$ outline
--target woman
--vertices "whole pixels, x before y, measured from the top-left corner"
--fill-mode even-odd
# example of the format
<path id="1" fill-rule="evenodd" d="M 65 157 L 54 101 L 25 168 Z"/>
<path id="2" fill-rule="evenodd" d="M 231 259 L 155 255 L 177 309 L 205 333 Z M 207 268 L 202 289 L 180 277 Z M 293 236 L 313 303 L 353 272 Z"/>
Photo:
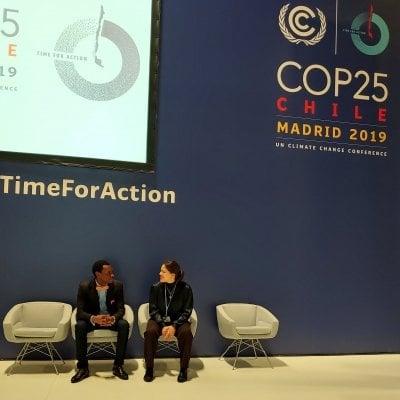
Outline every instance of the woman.
<path id="1" fill-rule="evenodd" d="M 190 317 L 193 307 L 193 295 L 191 287 L 182 280 L 184 275 L 179 265 L 175 260 L 162 263 L 159 275 L 160 281 L 152 286 L 150 290 L 149 303 L 149 312 L 150 316 L 144 336 L 144 355 L 146 366 L 146 372 L 143 379 L 147 382 L 151 382 L 154 378 L 154 360 L 158 343 L 158 339 L 161 335 L 166 340 L 172 339 L 173 335 L 177 337 L 180 353 L 180 372 L 177 379 L 179 383 L 187 381 L 187 370 L 190 358 L 193 339 L 190 323 Z"/>

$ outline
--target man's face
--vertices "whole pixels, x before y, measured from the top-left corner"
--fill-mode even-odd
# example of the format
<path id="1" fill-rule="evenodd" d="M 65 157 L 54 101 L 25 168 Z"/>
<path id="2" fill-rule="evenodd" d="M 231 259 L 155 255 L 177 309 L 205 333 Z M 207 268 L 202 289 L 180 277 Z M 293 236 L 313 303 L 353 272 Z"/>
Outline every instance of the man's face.
<path id="1" fill-rule="evenodd" d="M 96 279 L 99 284 L 103 285 L 112 283 L 112 280 L 113 282 L 115 276 L 111 265 L 103 265 L 102 271 L 100 272 L 96 272 Z"/>

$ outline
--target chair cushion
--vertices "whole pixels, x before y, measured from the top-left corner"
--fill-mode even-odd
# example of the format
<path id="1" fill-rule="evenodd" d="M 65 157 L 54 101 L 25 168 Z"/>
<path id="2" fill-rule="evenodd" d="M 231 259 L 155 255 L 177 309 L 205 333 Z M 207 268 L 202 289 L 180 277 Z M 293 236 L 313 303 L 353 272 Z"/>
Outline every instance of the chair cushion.
<path id="1" fill-rule="evenodd" d="M 262 326 L 237 326 L 236 329 L 237 333 L 241 335 L 262 335 L 269 334 L 271 331 L 271 327 L 266 325 Z"/>
<path id="2" fill-rule="evenodd" d="M 97 329 L 93 331 L 89 333 L 88 333 L 87 337 L 90 338 L 102 338 L 117 337 L 117 332 L 109 329 Z"/>
<path id="3" fill-rule="evenodd" d="M 50 338 L 54 337 L 57 331 L 57 328 L 38 328 L 22 327 L 18 327 L 20 328 L 15 328 L 13 331 L 15 336 L 18 337 L 23 337 L 30 338 L 28 337 L 37 338 Z"/>

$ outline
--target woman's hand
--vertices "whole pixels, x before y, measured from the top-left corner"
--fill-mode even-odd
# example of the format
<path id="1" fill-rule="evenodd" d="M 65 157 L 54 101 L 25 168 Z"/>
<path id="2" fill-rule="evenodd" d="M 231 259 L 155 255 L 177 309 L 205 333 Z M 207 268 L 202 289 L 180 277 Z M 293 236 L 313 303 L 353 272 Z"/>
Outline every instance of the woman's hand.
<path id="1" fill-rule="evenodd" d="M 162 335 L 165 340 L 170 340 L 175 334 L 175 330 L 174 326 L 170 325 L 171 326 L 166 326 L 162 328 Z"/>

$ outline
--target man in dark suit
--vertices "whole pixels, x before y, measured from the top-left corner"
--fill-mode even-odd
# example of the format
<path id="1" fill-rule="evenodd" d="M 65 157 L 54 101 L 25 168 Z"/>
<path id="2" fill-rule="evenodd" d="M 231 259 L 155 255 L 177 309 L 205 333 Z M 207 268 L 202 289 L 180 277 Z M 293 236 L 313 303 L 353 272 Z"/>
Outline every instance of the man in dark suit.
<path id="1" fill-rule="evenodd" d="M 89 372 L 87 354 L 87 334 L 96 329 L 111 329 L 118 332 L 116 350 L 116 354 L 112 371 L 114 375 L 121 379 L 128 380 L 128 374 L 124 371 L 123 367 L 129 331 L 129 325 L 127 321 L 123 319 L 125 311 L 124 303 L 123 284 L 119 281 L 114 279 L 115 276 L 111 264 L 105 260 L 98 260 L 93 265 L 92 270 L 94 278 L 90 280 L 82 281 L 79 286 L 77 298 L 77 323 L 75 328 L 76 342 L 77 372 L 71 379 L 71 383 L 77 383 L 89 376 Z"/>

